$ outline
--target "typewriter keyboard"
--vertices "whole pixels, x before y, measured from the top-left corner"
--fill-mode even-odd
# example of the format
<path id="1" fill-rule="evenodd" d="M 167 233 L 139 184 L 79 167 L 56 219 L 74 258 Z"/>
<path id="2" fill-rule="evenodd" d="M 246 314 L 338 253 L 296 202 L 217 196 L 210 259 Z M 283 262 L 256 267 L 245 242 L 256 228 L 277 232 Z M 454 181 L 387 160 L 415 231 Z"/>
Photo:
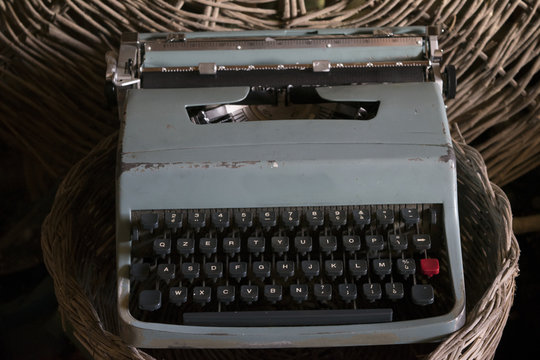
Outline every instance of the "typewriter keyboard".
<path id="1" fill-rule="evenodd" d="M 447 257 L 441 204 L 404 205 L 383 205 L 225 209 L 201 209 L 132 211 L 130 283 L 130 311 L 138 320 L 173 324 L 216 326 L 282 326 L 372 323 L 418 319 L 445 314 L 450 310 L 454 302 Z"/>

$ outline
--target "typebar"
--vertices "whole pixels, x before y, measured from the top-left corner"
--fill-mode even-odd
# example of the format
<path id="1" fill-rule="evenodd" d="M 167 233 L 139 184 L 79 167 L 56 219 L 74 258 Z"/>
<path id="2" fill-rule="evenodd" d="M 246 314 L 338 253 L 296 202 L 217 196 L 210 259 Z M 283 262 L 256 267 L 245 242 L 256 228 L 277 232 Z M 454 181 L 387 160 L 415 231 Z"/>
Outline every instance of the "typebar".
<path id="1" fill-rule="evenodd" d="M 339 325 L 362 324 L 388 322 L 392 322 L 393 311 L 389 308 L 384 308 L 380 309 L 362 309 L 354 310 L 350 309 L 342 310 L 308 310 L 260 311 L 220 312 L 188 312 L 183 314 L 184 325 L 207 326 L 219 326 L 223 327 L 232 326 L 243 326 L 247 327 L 266 326 L 284 326 Z"/>

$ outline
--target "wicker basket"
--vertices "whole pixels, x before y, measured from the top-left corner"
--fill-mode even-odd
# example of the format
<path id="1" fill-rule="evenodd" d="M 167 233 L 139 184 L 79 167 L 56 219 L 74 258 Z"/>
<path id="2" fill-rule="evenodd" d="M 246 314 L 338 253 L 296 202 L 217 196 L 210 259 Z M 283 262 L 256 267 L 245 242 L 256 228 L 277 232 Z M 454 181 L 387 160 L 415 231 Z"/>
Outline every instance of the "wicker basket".
<path id="1" fill-rule="evenodd" d="M 442 343 L 391 346 L 302 349 L 234 350 L 141 350 L 125 344 L 117 335 L 115 272 L 115 210 L 114 175 L 117 136 L 113 135 L 105 139 L 71 169 L 59 188 L 53 207 L 42 227 L 42 241 L 45 263 L 54 280 L 60 313 L 66 327 L 94 358 L 133 359 L 169 358 L 174 359 L 208 358 L 255 359 L 261 358 L 300 359 L 397 359 L 419 358 L 440 359 L 488 359 L 493 358 L 512 305 L 518 268 L 519 247 L 513 233 L 510 206 L 504 193 L 489 181 L 485 165 L 477 151 L 460 143 L 455 144 L 458 169 L 459 206 L 467 300 L 467 321 L 464 327 Z"/>
<path id="2" fill-rule="evenodd" d="M 460 132 L 467 143 L 473 144 L 483 155 L 493 182 L 502 186 L 540 165 L 540 88 L 537 75 L 540 68 L 540 0 L 507 1 L 457 0 L 404 0 L 394 1 L 372 0 L 242 0 L 238 1 L 216 0 L 124 0 L 71 0 L 67 1 L 33 0 L 0 0 L 0 92 L 3 98 L 0 107 L 0 138 L 21 151 L 32 161 L 33 170 L 27 181 L 37 187 L 41 178 L 58 179 L 99 141 L 117 129 L 116 117 L 106 109 L 103 93 L 105 52 L 117 48 L 122 31 L 204 31 L 314 27 L 320 28 L 339 27 L 427 25 L 439 24 L 446 30 L 440 38 L 445 62 L 455 65 L 458 70 L 458 97 L 449 103 L 448 114 L 454 133 Z"/>

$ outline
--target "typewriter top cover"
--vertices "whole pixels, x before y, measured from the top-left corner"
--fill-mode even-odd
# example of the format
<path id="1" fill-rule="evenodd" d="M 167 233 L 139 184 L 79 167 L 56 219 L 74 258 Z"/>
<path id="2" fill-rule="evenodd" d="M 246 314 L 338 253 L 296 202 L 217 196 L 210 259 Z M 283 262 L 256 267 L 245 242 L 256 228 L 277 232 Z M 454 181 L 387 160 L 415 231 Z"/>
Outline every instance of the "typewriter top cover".
<path id="1" fill-rule="evenodd" d="M 121 122 L 117 182 L 117 227 L 118 309 L 123 339 L 139 347 L 195 347 L 218 348 L 245 347 L 301 347 L 388 344 L 435 341 L 458 329 L 464 322 L 464 291 L 457 208 L 456 168 L 443 97 L 452 97 L 455 92 L 455 71 L 449 66 L 441 72 L 441 52 L 434 29 L 424 27 L 305 30 L 289 30 L 199 33 L 124 33 L 117 57 L 108 56 L 107 80 L 115 87 Z M 447 303 L 444 311 L 408 318 L 337 323 L 311 321 L 294 323 L 250 321 L 250 314 L 237 324 L 182 321 L 182 310 L 172 309 L 174 321 L 158 321 L 132 305 L 136 284 L 133 275 L 137 256 L 134 252 L 142 238 L 151 243 L 156 235 L 174 242 L 189 236 L 172 234 L 165 223 L 172 210 L 185 217 L 178 231 L 200 231 L 188 218 L 188 211 L 208 211 L 207 226 L 212 226 L 212 209 L 230 210 L 231 216 L 237 209 L 297 209 L 301 211 L 343 209 L 349 212 L 349 222 L 340 228 L 367 236 L 381 231 L 386 242 L 387 231 L 378 209 L 399 204 L 437 204 L 430 212 L 431 220 L 441 225 L 441 272 L 445 272 L 445 291 L 435 288 L 435 297 Z M 358 231 L 351 211 L 366 205 L 373 221 Z M 195 300 L 193 281 L 177 270 L 175 290 L 187 285 L 190 299 Z M 280 309 L 269 307 L 252 315 L 270 319 Z M 169 253 L 156 259 L 140 256 L 153 270 Z M 169 260 L 179 268 L 186 259 L 178 254 Z M 156 223 L 149 225 L 146 213 L 155 214 Z M 158 306 L 167 301 L 166 287 Z M 202 267 L 214 257 L 200 258 Z M 374 254 L 361 252 L 369 263 Z M 346 303 L 353 311 L 362 305 Z M 243 315 L 242 307 L 229 313 Z M 188 310 L 203 308 L 196 303 Z M 350 259 L 343 249 L 344 263 Z M 219 236 L 218 253 L 223 250 Z M 401 217 L 396 206 L 396 219 Z M 164 281 L 157 279 L 156 288 Z M 245 229 L 235 228 L 239 234 Z"/>

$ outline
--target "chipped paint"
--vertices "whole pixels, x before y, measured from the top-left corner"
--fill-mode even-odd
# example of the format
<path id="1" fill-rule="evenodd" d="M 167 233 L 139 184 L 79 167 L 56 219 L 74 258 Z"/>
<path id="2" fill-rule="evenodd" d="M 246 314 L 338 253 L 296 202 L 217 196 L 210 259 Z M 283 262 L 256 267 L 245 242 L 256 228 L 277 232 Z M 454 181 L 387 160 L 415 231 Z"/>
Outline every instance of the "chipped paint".
<path id="1" fill-rule="evenodd" d="M 229 168 L 234 169 L 249 166 L 259 165 L 262 166 L 267 165 L 273 168 L 278 168 L 279 166 L 277 162 L 272 160 L 273 161 L 249 161 L 227 162 L 224 161 L 220 162 L 185 162 L 163 163 L 144 163 L 140 162 L 134 163 L 127 163 L 123 162 L 121 168 L 123 172 L 132 171 L 143 172 L 147 170 L 155 170 L 172 166 L 183 168 L 187 168 L 196 169 L 200 168 L 204 169 L 209 168 Z"/>
<path id="2" fill-rule="evenodd" d="M 455 157 L 455 153 L 452 146 L 451 145 L 447 145 L 447 153 L 446 155 L 442 155 L 439 159 L 440 162 L 454 162 L 454 164 L 456 160 Z"/>

